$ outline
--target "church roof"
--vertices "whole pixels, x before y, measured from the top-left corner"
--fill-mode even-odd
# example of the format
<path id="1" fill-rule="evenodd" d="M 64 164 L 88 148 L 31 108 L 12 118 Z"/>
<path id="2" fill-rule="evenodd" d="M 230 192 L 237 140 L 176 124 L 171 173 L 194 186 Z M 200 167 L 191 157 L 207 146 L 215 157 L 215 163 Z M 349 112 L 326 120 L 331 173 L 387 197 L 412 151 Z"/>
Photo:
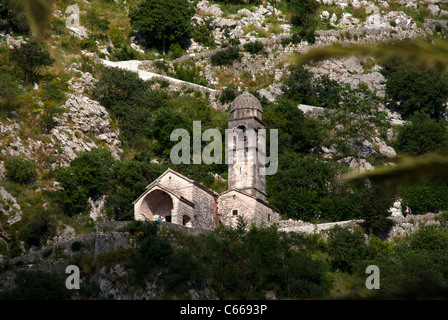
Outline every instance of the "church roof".
<path id="1" fill-rule="evenodd" d="M 235 98 L 231 105 L 231 112 L 232 112 L 238 109 L 254 109 L 258 110 L 262 113 L 262 106 L 260 102 L 255 96 L 251 94 L 246 90 L 246 91 L 242 93 L 242 94 Z"/>
<path id="2" fill-rule="evenodd" d="M 156 188 L 166 192 L 172 195 L 191 206 L 194 207 L 194 203 L 184 197 L 180 194 L 168 187 L 163 185 L 156 181 L 155 181 L 146 187 L 145 193 L 144 191 L 136 200 L 131 203 L 134 204 L 141 198 L 145 196 Z"/>
<path id="3" fill-rule="evenodd" d="M 168 168 L 165 172 L 160 175 L 155 181 L 158 182 L 164 176 L 169 173 L 172 173 L 176 175 L 203 190 L 214 196 L 215 196 L 219 195 L 214 191 L 206 187 L 200 183 L 192 179 L 191 179 L 184 175 L 170 168 Z M 155 182 L 153 182 L 147 186 L 145 187 L 148 188 Z"/>
<path id="4" fill-rule="evenodd" d="M 248 197 L 252 198 L 273 210 L 273 211 L 278 213 L 279 211 L 278 209 L 266 201 L 259 198 L 255 196 L 243 191 L 238 189 L 233 188 L 219 194 L 220 197 L 228 193 L 233 192 L 237 192 Z"/>

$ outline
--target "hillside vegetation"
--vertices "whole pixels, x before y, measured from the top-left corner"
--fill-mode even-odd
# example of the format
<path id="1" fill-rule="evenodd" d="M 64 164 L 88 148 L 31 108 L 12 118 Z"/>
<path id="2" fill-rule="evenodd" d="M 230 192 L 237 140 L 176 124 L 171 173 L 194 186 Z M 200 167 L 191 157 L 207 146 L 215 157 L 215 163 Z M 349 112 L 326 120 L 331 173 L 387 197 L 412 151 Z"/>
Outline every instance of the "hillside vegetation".
<path id="1" fill-rule="evenodd" d="M 411 285 L 416 291 L 425 286 L 426 273 L 418 265 L 428 265 L 437 290 L 445 288 L 443 260 L 446 255 L 444 219 L 435 227 L 426 227 L 411 237 L 393 242 L 385 236 L 392 226 L 389 209 L 399 202 L 398 216 L 410 205 L 413 214 L 440 213 L 448 209 L 448 181 L 423 181 L 384 193 L 385 185 L 362 182 L 340 183 L 340 178 L 350 172 L 399 163 L 405 157 L 442 150 L 448 146 L 446 122 L 447 74 L 443 71 L 431 72 L 390 59 L 355 58 L 333 59 L 300 67 L 289 63 L 288 55 L 331 43 L 355 43 L 445 38 L 447 33 L 448 4 L 421 1 L 237 0 L 207 1 L 165 0 L 52 0 L 50 23 L 42 39 L 34 37 L 23 9 L 11 0 L 0 1 L 0 260 L 4 265 L 1 270 L 11 270 L 8 260 L 68 239 L 92 233 L 98 220 L 133 221 L 133 202 L 165 169 L 172 168 L 219 193 L 227 190 L 227 166 L 223 164 L 172 164 L 169 155 L 176 142 L 170 141 L 170 132 L 181 127 L 192 134 L 193 121 L 201 121 L 201 131 L 216 128 L 225 134 L 231 101 L 246 89 L 260 100 L 267 129 L 279 129 L 279 172 L 267 178 L 268 202 L 277 208 L 283 218 L 318 223 L 365 219 L 364 229 L 351 232 L 335 228 L 326 238 L 282 233 L 273 228 L 249 228 L 248 232 L 223 228 L 206 235 L 185 237 L 178 247 L 154 231 L 140 230 L 144 235 L 135 249 L 116 253 L 111 262 L 125 267 L 131 280 L 142 285 L 161 274 L 163 289 L 156 297 L 188 297 L 188 289 L 211 289 L 210 298 L 263 299 L 271 293 L 277 298 L 330 298 L 348 295 L 370 296 L 363 286 L 366 266 L 373 263 L 389 271 L 383 283 L 389 294 Z M 79 25 L 66 26 L 68 6 L 79 8 Z M 100 271 L 100 263 L 83 261 L 90 276 Z M 31 292 L 9 291 L 1 298 L 32 297 Z M 163 256 L 153 257 L 154 237 L 163 250 Z M 370 4 L 378 8 L 380 20 L 375 20 L 368 9 Z M 50 291 L 62 298 L 69 297 L 55 285 Z M 121 62 L 126 68 L 107 67 L 104 62 Z M 415 269 L 415 278 L 403 279 L 403 272 Z M 141 268 L 151 262 L 155 269 L 146 275 Z M 85 298 L 99 298 L 93 290 L 80 294 Z M 30 275 L 18 274 L 18 284 Z M 44 273 L 36 281 L 48 282 Z M 421 237 L 432 237 L 427 244 Z"/>

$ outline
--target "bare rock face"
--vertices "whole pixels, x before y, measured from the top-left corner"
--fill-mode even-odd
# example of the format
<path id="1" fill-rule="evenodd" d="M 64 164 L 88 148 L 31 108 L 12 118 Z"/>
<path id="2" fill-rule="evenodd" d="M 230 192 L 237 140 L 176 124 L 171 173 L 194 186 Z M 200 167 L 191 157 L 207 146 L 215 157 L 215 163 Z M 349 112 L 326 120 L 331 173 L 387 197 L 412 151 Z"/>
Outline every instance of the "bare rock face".
<path id="1" fill-rule="evenodd" d="M 348 167 L 353 170 L 359 170 L 359 172 L 369 171 L 374 169 L 374 167 L 368 162 L 364 159 L 359 159 L 359 161 L 354 157 L 351 156 L 347 157 L 337 161 L 338 162 Z"/>
<path id="2" fill-rule="evenodd" d="M 61 145 L 62 153 L 59 155 L 63 160 L 67 164 L 76 157 L 78 152 L 89 151 L 98 146 L 95 142 L 86 135 L 93 135 L 98 139 L 106 143 L 111 150 L 114 157 L 118 159 L 123 151 L 120 148 L 121 144 L 117 131 L 112 131 L 110 124 L 110 118 L 107 110 L 96 101 L 90 99 L 78 93 L 72 93 L 63 107 L 66 111 L 60 118 L 55 118 L 56 126 L 51 131 L 51 135 L 57 143 Z"/>
<path id="3" fill-rule="evenodd" d="M 17 202 L 14 196 L 11 195 L 4 187 L 0 187 L 0 213 L 3 214 L 7 215 L 8 217 L 7 223 L 10 225 L 17 223 L 17 222 L 21 221 L 22 213 L 20 205 Z"/>
<path id="4" fill-rule="evenodd" d="M 197 4 L 197 8 L 198 10 L 212 15 L 218 17 L 222 16 L 223 13 L 219 6 L 219 5 L 216 4 L 210 5 L 208 0 L 202 0 Z"/>
<path id="5" fill-rule="evenodd" d="M 369 89 L 376 92 L 378 96 L 384 96 L 385 90 L 385 85 L 386 81 L 384 77 L 376 68 L 372 68 L 371 72 L 367 73 L 365 71 L 361 59 L 357 57 L 349 57 L 351 58 L 337 59 L 331 59 L 323 61 L 310 70 L 316 75 L 328 75 L 334 81 L 350 84 L 351 87 L 356 87 L 361 83 L 365 83 L 368 85 Z"/>

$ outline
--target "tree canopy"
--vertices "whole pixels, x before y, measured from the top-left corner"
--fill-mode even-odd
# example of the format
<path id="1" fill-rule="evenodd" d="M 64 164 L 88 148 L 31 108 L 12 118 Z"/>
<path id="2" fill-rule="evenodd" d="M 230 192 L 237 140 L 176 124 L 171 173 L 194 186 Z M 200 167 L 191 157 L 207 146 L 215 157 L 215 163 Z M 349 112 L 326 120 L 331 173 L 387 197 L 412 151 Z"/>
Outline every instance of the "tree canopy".
<path id="1" fill-rule="evenodd" d="M 139 30 L 148 42 L 158 45 L 162 44 L 163 50 L 165 52 L 167 43 L 173 43 L 179 41 L 182 37 L 189 36 L 192 30 L 191 19 L 195 11 L 194 6 L 185 0 L 174 0 L 170 1 L 158 0 L 146 0 L 130 12 L 129 16 L 131 21 L 131 25 L 135 30 Z"/>

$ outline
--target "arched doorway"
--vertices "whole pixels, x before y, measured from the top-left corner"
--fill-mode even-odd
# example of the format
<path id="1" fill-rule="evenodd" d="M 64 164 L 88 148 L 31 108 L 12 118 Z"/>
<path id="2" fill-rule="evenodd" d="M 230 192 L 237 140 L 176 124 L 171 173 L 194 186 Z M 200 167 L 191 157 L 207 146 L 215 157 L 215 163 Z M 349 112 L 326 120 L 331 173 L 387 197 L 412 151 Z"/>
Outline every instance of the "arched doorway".
<path id="1" fill-rule="evenodd" d="M 171 197 L 168 193 L 161 190 L 155 190 L 146 195 L 141 205 L 141 212 L 147 220 L 155 220 L 160 217 L 164 217 L 163 221 L 171 222 L 172 211 L 173 207 L 173 201 Z"/>
<path id="2" fill-rule="evenodd" d="M 192 227 L 192 221 L 190 217 L 186 215 L 184 215 L 182 221 L 183 219 L 183 225 L 187 227 Z"/>

